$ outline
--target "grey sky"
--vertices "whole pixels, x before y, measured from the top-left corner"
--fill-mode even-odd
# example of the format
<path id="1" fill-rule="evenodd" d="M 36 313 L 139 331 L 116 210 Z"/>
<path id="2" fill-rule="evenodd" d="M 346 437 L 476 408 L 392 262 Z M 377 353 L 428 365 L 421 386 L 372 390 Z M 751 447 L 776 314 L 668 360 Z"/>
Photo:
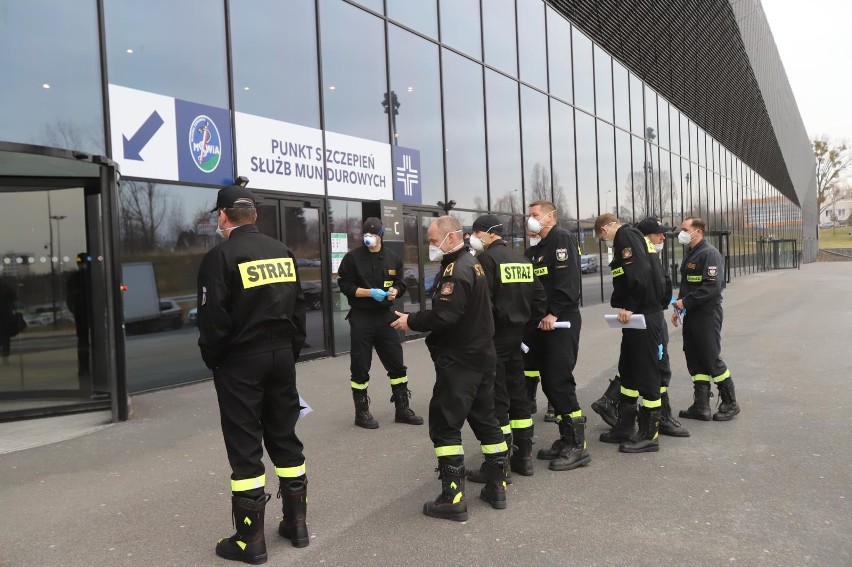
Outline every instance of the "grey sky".
<path id="1" fill-rule="evenodd" d="M 848 0 L 812 0 L 805 2 L 790 0 L 762 0 L 762 4 L 771 28 L 809 136 L 826 135 L 831 138 L 852 141 L 852 110 L 849 103 L 852 95 L 852 74 L 849 67 L 849 57 L 852 52 L 852 35 L 849 31 L 849 23 L 852 19 L 852 3 Z"/>

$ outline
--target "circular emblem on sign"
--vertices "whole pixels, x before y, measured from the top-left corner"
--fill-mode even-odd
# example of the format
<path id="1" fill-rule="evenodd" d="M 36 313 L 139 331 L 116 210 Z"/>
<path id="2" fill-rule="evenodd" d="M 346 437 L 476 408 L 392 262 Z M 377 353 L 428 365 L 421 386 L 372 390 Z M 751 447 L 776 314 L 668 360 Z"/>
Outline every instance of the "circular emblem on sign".
<path id="1" fill-rule="evenodd" d="M 193 120 L 189 130 L 189 145 L 194 164 L 203 172 L 210 173 L 216 169 L 219 163 L 221 154 L 221 139 L 218 129 L 212 119 L 204 115 L 199 115 Z"/>

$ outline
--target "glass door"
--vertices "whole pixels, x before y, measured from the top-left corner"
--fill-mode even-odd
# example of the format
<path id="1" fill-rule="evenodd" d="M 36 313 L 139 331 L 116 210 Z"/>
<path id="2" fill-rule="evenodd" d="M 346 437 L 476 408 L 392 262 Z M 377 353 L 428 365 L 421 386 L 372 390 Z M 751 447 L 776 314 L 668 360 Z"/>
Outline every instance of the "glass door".
<path id="1" fill-rule="evenodd" d="M 326 232 L 324 226 L 324 213 L 321 200 L 282 200 L 266 198 L 265 203 L 258 208 L 257 227 L 261 232 L 284 242 L 294 253 L 307 305 L 307 340 L 302 352 L 302 356 L 311 354 L 320 355 L 330 352 L 331 343 L 328 331 L 331 308 L 328 267 L 325 258 L 324 236 Z"/>
<path id="2" fill-rule="evenodd" d="M 431 308 L 431 294 L 439 264 L 430 262 L 428 256 L 428 241 L 426 233 L 430 224 L 439 214 L 429 211 L 405 210 L 403 215 L 404 225 L 404 244 L 403 248 L 404 282 L 407 287 L 406 293 L 403 299 L 403 307 L 406 312 L 414 312 Z M 408 331 L 406 335 L 414 335 L 418 333 Z"/>

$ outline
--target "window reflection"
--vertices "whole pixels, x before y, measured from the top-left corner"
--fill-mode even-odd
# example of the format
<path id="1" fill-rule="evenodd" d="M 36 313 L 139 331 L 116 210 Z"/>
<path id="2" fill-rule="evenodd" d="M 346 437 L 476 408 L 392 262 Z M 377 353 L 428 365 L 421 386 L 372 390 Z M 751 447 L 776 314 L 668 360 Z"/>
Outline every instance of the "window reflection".
<path id="1" fill-rule="evenodd" d="M 600 199 L 599 207 L 601 212 L 607 212 L 609 199 L 615 200 L 616 186 L 616 164 L 615 155 L 614 128 L 608 124 L 598 121 L 597 124 L 598 130 L 597 134 L 598 160 L 598 184 Z"/>
<path id="2" fill-rule="evenodd" d="M 391 24 L 389 28 L 389 45 L 391 89 L 396 94 L 400 105 L 396 119 L 396 140 L 399 145 L 420 150 L 421 180 L 422 203 L 432 204 L 444 199 L 444 153 L 442 149 L 441 106 L 438 55 L 438 46 Z M 411 61 L 417 61 L 417 65 L 412 65 Z"/>
<path id="3" fill-rule="evenodd" d="M 611 121 L 613 120 L 612 61 L 611 57 L 599 47 L 595 46 L 594 51 L 595 96 L 596 100 L 595 110 L 598 117 Z"/>
<path id="4" fill-rule="evenodd" d="M 437 9 L 437 0 L 387 0 L 387 13 L 388 17 L 398 22 L 430 37 L 434 38 L 438 38 Z"/>
<path id="5" fill-rule="evenodd" d="M 547 17 L 547 31 L 549 78 L 549 90 L 552 95 L 558 97 L 567 102 L 573 102 L 572 83 L 571 41 L 570 37 L 571 27 L 567 20 L 548 6 L 546 11 Z"/>
<path id="6" fill-rule="evenodd" d="M 120 185 L 118 195 L 122 263 L 151 263 L 156 277 L 156 292 L 161 302 L 168 302 L 173 310 L 180 310 L 183 324 L 178 329 L 128 336 L 126 341 L 128 388 L 132 392 L 208 378 L 211 374 L 202 361 L 197 348 L 198 333 L 195 324 L 197 296 L 197 273 L 203 256 L 221 240 L 216 236 L 217 220 L 209 211 L 215 205 L 217 192 L 213 189 L 168 185 L 151 182 L 123 180 Z M 144 282 L 124 282 L 129 286 L 144 285 Z"/>
<path id="7" fill-rule="evenodd" d="M 46 0 L 39 2 L 1 2 L 0 69 L 4 69 L 3 103 L 0 107 L 0 140 L 85 151 L 95 154 L 105 154 L 98 33 L 97 8 L 94 0 Z"/>
<path id="8" fill-rule="evenodd" d="M 352 136 L 382 142 L 388 142 L 388 117 L 381 103 L 387 88 L 385 68 L 385 46 L 382 20 L 364 11 L 339 0 L 321 0 L 320 7 L 322 38 L 322 66 L 324 97 L 325 125 L 327 130 Z"/>
<path id="9" fill-rule="evenodd" d="M 549 200 L 552 193 L 552 182 L 550 172 L 550 148 L 548 136 L 548 97 L 528 87 L 521 85 L 521 103 L 524 179 L 526 194 L 530 197 L 529 201 L 543 199 Z"/>
<path id="10" fill-rule="evenodd" d="M 662 96 L 658 96 L 658 108 L 657 119 L 658 123 L 657 136 L 657 142 L 662 149 L 669 149 L 669 104 Z"/>
<path id="11" fill-rule="evenodd" d="M 212 2 L 200 11 L 196 2 L 191 0 L 152 0 L 145 2 L 129 2 L 118 0 L 104 0 L 106 40 L 110 82 L 116 84 L 222 108 L 228 108 L 227 65 L 224 8 L 222 2 Z M 189 37 L 202 41 L 203 49 L 193 49 L 188 46 Z"/>
<path id="12" fill-rule="evenodd" d="M 612 193 L 601 191 L 601 198 L 604 202 L 603 211 L 613 213 L 624 221 L 633 219 L 631 188 L 632 184 L 631 149 L 630 134 L 621 130 L 615 129 L 616 147 L 616 191 Z"/>
<path id="13" fill-rule="evenodd" d="M 352 0 L 352 1 L 372 10 L 380 14 L 384 13 L 383 12 L 383 0 Z"/>
<path id="14" fill-rule="evenodd" d="M 574 226 L 566 222 L 570 219 L 576 219 L 576 182 L 574 130 L 574 111 L 572 107 L 554 100 L 551 104 L 551 128 L 553 175 L 553 201 L 559 212 L 560 222 L 564 222 L 564 226 Z M 537 198 L 526 192 L 525 199 L 527 204 Z"/>
<path id="15" fill-rule="evenodd" d="M 443 50 L 443 63 L 444 115 L 446 145 L 445 149 L 446 161 L 448 198 L 457 201 L 457 207 L 483 210 L 487 209 L 485 149 L 484 112 L 482 66 L 447 50 Z"/>
<path id="16" fill-rule="evenodd" d="M 679 132 L 681 117 L 679 112 L 674 106 L 670 106 L 670 148 L 673 154 L 679 155 L 681 151 L 680 142 L 680 132 Z"/>
<path id="17" fill-rule="evenodd" d="M 317 93 L 316 25 L 313 0 L 293 0 L 286 2 L 271 0 L 231 0 L 230 5 L 231 39 L 233 65 L 235 110 L 319 129 L 319 100 Z M 259 53 L 277 53 L 271 66 L 269 59 L 257 57 Z M 257 17 L 258 12 L 265 15 L 261 18 Z"/>
<path id="18" fill-rule="evenodd" d="M 522 212 L 521 205 L 522 173 L 521 166 L 520 121 L 518 103 L 518 82 L 486 69 L 486 93 L 489 182 L 490 186 L 491 210 L 515 213 Z"/>
<path id="19" fill-rule="evenodd" d="M 520 79 L 543 90 L 547 90 L 547 54 L 544 7 L 542 0 L 517 0 Z"/>
<path id="20" fill-rule="evenodd" d="M 482 56 L 481 43 L 480 4 L 479 0 L 440 0 L 441 40 L 444 44 L 481 60 Z"/>
<path id="21" fill-rule="evenodd" d="M 633 136 L 631 138 L 632 164 L 632 171 L 629 188 L 632 195 L 632 200 L 633 220 L 637 221 L 649 215 L 651 210 L 651 200 L 650 181 L 646 169 L 646 156 L 647 152 L 645 139 Z"/>
<path id="22" fill-rule="evenodd" d="M 644 136 L 645 130 L 644 124 L 643 83 L 638 77 L 630 73 L 629 77 L 630 97 L 631 130 L 634 134 Z"/>
<path id="23" fill-rule="evenodd" d="M 594 94 L 593 57 L 592 41 L 576 28 L 572 27 L 572 43 L 573 59 L 574 91 L 575 103 L 578 107 L 594 113 L 595 96 Z"/>
<path id="24" fill-rule="evenodd" d="M 483 34 L 485 63 L 511 75 L 517 78 L 517 63 L 515 11 L 515 0 L 489 0 L 487 7 L 483 12 Z"/>
<path id="25" fill-rule="evenodd" d="M 614 88 L 615 124 L 619 127 L 630 130 L 630 110 L 629 83 L 628 72 L 625 67 L 613 60 L 613 84 Z"/>

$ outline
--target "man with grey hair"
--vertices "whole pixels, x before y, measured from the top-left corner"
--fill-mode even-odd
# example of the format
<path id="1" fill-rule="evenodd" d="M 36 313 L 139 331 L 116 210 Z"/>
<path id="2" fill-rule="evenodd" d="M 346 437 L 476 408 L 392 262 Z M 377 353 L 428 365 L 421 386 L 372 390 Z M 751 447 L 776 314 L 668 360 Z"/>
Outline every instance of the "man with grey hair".
<path id="1" fill-rule="evenodd" d="M 464 500 L 465 474 L 461 429 L 466 419 L 480 443 L 485 459 L 486 483 L 479 496 L 497 510 L 506 507 L 504 472 L 508 449 L 494 411 L 494 388 L 496 357 L 491 300 L 485 272 L 464 243 L 462 225 L 452 216 L 443 216 L 433 221 L 427 231 L 430 260 L 442 264 L 433 288 L 432 309 L 409 314 L 396 312 L 398 318 L 390 325 L 399 330 L 432 331 L 426 340 L 436 371 L 436 380 L 429 408 L 429 431 L 439 463 L 439 477 L 442 481 L 442 492 L 434 501 L 424 504 L 423 513 L 432 517 L 461 521 L 468 520 L 467 506 Z"/>

